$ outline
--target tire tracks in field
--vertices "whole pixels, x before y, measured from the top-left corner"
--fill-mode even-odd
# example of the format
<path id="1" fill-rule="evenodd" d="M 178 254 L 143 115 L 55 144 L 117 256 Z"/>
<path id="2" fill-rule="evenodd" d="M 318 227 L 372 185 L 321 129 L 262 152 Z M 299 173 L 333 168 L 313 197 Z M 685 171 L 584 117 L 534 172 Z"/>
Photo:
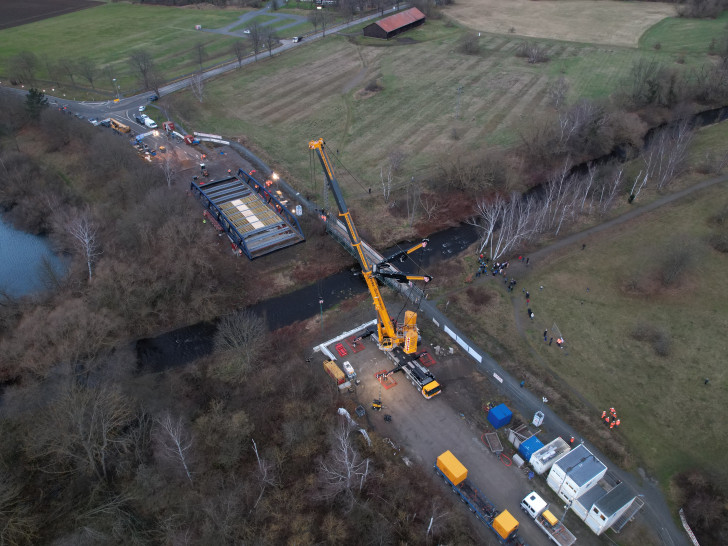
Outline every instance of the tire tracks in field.
<path id="1" fill-rule="evenodd" d="M 352 97 L 348 96 L 350 92 L 364 80 L 368 70 L 368 65 L 362 53 L 361 47 L 357 45 L 356 50 L 362 65 L 362 67 L 356 75 L 343 87 L 341 95 L 346 111 L 345 123 L 340 140 L 342 144 L 342 147 L 346 145 L 351 125 L 353 121 L 353 114 Z"/>

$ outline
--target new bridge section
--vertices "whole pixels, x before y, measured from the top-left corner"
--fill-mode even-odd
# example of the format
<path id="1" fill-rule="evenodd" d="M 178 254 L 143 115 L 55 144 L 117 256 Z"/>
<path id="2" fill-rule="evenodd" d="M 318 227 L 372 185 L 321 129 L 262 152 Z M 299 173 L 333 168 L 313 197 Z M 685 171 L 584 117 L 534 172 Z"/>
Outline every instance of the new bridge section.
<path id="1" fill-rule="evenodd" d="M 218 223 L 217 227 L 228 235 L 235 246 L 251 260 L 261 256 L 304 241 L 305 237 L 295 216 L 262 184 L 240 169 L 237 175 L 208 182 L 201 180 L 193 181 L 190 187 L 191 191 L 203 204 L 212 217 Z"/>

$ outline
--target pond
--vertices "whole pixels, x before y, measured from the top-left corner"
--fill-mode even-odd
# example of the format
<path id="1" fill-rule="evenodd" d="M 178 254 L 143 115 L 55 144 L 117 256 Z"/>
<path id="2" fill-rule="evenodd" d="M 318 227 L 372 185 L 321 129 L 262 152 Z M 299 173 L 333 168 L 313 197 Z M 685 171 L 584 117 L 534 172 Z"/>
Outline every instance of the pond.
<path id="1" fill-rule="evenodd" d="M 20 231 L 7 224 L 0 219 L 0 291 L 4 292 L 13 297 L 25 296 L 48 288 L 51 279 L 50 270 L 59 276 L 64 276 L 68 266 L 64 259 L 54 254 L 47 239 Z"/>

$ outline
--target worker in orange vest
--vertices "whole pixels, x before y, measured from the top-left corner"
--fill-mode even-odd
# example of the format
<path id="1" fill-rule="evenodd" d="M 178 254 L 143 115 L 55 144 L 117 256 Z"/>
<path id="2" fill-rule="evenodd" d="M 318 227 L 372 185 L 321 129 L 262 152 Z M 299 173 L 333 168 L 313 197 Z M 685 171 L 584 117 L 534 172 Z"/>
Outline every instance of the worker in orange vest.
<path id="1" fill-rule="evenodd" d="M 615 423 L 613 420 L 610 424 L 610 429 L 613 429 L 615 425 Z"/>
<path id="2" fill-rule="evenodd" d="M 615 423 L 616 426 L 619 426 L 621 421 L 618 418 Z"/>
<path id="3" fill-rule="evenodd" d="M 603 420 L 606 416 L 606 412 L 607 414 L 606 410 L 602 413 L 601 417 Z"/>
<path id="4" fill-rule="evenodd" d="M 608 417 L 605 417 L 605 421 L 608 425 L 610 422 L 610 416 L 606 416 Z"/>

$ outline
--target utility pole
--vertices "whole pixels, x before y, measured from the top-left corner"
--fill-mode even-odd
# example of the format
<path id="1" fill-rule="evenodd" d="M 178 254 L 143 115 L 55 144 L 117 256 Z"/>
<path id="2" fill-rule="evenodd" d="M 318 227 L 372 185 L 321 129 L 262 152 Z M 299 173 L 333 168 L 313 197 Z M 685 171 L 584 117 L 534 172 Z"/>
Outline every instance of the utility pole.
<path id="1" fill-rule="evenodd" d="M 457 87 L 457 98 L 456 107 L 455 118 L 456 120 L 460 119 L 460 104 L 463 87 L 462 85 L 461 85 Z"/>

